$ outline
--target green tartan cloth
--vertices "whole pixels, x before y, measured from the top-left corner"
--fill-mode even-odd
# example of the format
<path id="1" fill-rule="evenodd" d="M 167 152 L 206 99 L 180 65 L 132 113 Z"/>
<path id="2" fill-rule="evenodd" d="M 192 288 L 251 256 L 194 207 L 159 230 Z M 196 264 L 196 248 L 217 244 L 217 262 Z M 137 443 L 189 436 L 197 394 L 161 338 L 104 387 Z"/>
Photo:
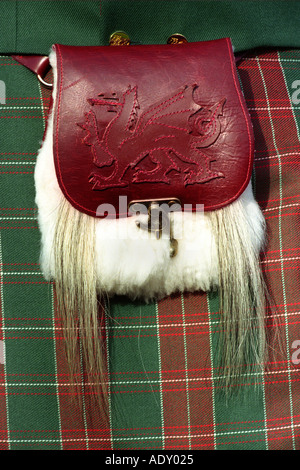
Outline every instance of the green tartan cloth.
<path id="1" fill-rule="evenodd" d="M 262 266 L 276 306 L 266 311 L 270 336 L 274 331 L 274 317 L 278 317 L 283 349 L 271 358 L 263 374 L 254 374 L 235 386 L 238 392 L 226 399 L 216 380 L 220 372 L 216 364 L 219 327 L 218 296 L 201 293 L 176 295 L 148 305 L 123 298 L 112 299 L 106 320 L 105 331 L 109 377 L 109 427 L 93 411 L 88 392 L 83 395 L 82 413 L 72 402 L 61 328 L 56 309 L 54 285 L 44 280 L 39 267 L 40 234 L 37 225 L 33 174 L 36 157 L 44 131 L 50 100 L 50 93 L 41 86 L 33 74 L 6 54 L 4 45 L 0 61 L 0 78 L 6 85 L 6 104 L 0 104 L 0 162 L 1 174 L 0 197 L 0 339 L 5 345 L 5 353 L 0 364 L 0 449 L 21 450 L 121 449 L 222 450 L 300 449 L 300 366 L 295 359 L 299 339 L 299 315 L 300 295 L 299 284 L 300 250 L 299 210 L 300 150 L 299 136 L 300 116 L 300 95 L 296 81 L 300 79 L 300 50 L 289 49 L 248 54 L 238 67 L 241 84 L 254 127 L 255 140 L 254 191 L 268 223 L 268 246 L 262 258 Z M 110 34 L 113 20 L 105 32 Z M 103 8 L 109 8 L 108 2 L 103 2 Z"/>
<path id="2" fill-rule="evenodd" d="M 133 42 L 144 44 L 164 43 L 172 33 L 183 33 L 189 41 L 210 40 L 225 37 L 231 37 L 236 51 L 266 46 L 283 47 L 300 47 L 299 22 L 299 0 L 251 0 L 164 0 L 62 0 L 58 1 L 42 0 L 26 1 L 0 0 L 0 53 L 47 54 L 53 43 L 76 45 L 107 45 L 110 34 L 117 30 L 125 30 Z"/>

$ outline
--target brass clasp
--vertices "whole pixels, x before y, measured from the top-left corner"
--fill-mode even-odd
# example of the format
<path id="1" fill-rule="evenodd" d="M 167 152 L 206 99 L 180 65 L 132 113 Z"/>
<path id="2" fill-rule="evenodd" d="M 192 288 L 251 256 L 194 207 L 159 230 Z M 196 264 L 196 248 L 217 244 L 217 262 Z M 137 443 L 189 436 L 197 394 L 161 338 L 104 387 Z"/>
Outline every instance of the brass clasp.
<path id="1" fill-rule="evenodd" d="M 122 31 L 116 31 L 110 35 L 109 41 L 109 45 L 112 46 L 119 46 L 130 45 L 130 40 L 129 36 L 126 32 Z"/>
<path id="2" fill-rule="evenodd" d="M 173 212 L 181 210 L 181 203 L 176 197 L 171 199 L 159 199 L 155 200 L 133 201 L 129 202 L 129 212 L 134 212 L 138 215 L 143 214 L 147 214 L 148 218 L 146 223 L 139 220 L 136 221 L 137 227 L 142 230 L 146 230 L 150 233 L 154 234 L 156 239 L 158 240 L 163 237 L 168 237 L 170 242 L 170 257 L 174 257 L 177 253 L 178 247 L 178 242 L 173 235 L 173 227 L 174 223 L 173 218 Z"/>
<path id="3" fill-rule="evenodd" d="M 176 34 L 172 34 L 167 40 L 167 44 L 183 44 L 188 42 L 185 36 L 179 33 L 174 33 Z"/>

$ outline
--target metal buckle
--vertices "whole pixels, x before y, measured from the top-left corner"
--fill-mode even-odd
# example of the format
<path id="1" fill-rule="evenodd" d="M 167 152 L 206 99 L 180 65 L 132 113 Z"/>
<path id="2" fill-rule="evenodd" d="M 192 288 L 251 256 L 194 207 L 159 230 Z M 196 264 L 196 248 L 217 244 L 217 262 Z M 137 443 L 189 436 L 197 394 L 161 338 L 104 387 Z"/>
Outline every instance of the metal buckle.
<path id="1" fill-rule="evenodd" d="M 131 201 L 128 206 L 128 211 L 133 212 L 138 215 L 143 214 L 147 214 L 148 218 L 146 223 L 138 220 L 136 222 L 137 227 L 142 230 L 146 230 L 150 233 L 154 233 L 157 240 L 158 240 L 164 235 L 169 237 L 170 245 L 170 257 L 176 256 L 178 249 L 178 242 L 173 235 L 173 213 L 176 211 L 181 211 L 181 204 L 178 198 L 172 198 L 170 199 L 142 200 Z"/>
<path id="2" fill-rule="evenodd" d="M 37 77 L 41 84 L 42 84 L 46 87 L 49 88 L 53 88 L 53 84 L 51 83 L 46 82 L 41 76 L 40 74 L 37 74 Z"/>

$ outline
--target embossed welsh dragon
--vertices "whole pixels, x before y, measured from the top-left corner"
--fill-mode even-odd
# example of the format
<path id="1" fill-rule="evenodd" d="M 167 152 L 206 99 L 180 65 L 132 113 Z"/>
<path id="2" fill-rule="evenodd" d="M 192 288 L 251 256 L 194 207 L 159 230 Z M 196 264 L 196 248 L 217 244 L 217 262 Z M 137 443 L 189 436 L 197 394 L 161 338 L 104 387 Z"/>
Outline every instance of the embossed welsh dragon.
<path id="1" fill-rule="evenodd" d="M 202 150 L 212 145 L 219 137 L 221 130 L 220 118 L 226 99 L 224 98 L 209 107 L 205 107 L 195 102 L 193 97 L 197 84 L 183 87 L 170 96 L 159 102 L 152 105 L 138 117 L 139 104 L 137 87 L 129 88 L 122 94 L 118 95 L 114 93 L 107 97 L 103 94 L 99 94 L 97 98 L 90 98 L 88 101 L 92 108 L 89 112 L 85 113 L 85 123 L 77 124 L 87 132 L 83 140 L 85 144 L 91 146 L 93 157 L 93 164 L 97 167 L 90 176 L 90 181 L 93 185 L 93 190 L 103 190 L 114 187 L 123 187 L 132 182 L 137 183 L 155 182 L 171 184 L 172 175 L 181 175 L 184 186 L 200 183 L 205 183 L 213 179 L 224 177 L 223 172 L 211 170 L 211 162 L 217 159 L 209 156 Z M 111 120 L 107 123 L 108 112 L 114 114 Z"/>

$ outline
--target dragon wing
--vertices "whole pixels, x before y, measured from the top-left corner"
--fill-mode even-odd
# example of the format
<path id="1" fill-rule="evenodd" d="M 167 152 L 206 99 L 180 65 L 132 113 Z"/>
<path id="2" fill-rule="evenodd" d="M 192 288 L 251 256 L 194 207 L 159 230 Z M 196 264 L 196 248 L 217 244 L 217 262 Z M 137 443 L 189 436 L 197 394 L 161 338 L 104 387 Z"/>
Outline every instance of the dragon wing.
<path id="1" fill-rule="evenodd" d="M 189 132 L 188 120 L 190 116 L 200 110 L 201 106 L 196 103 L 193 98 L 193 92 L 197 85 L 189 85 L 179 89 L 169 97 L 157 104 L 152 105 L 148 110 L 143 113 L 138 121 L 135 131 L 135 136 L 144 132 L 150 126 L 154 125 L 165 126 L 166 128 L 175 129 L 186 132 Z M 181 114 L 180 121 L 186 122 L 186 127 L 178 127 L 178 114 Z"/>

